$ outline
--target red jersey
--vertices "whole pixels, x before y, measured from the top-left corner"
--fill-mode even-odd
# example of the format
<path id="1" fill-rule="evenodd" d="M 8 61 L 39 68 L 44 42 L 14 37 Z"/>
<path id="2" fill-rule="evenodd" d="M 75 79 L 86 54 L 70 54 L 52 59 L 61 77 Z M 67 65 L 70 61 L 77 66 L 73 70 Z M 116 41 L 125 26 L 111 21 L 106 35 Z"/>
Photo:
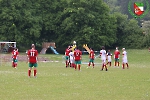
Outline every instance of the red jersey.
<path id="1" fill-rule="evenodd" d="M 18 51 L 14 50 L 12 52 L 12 57 L 13 59 L 17 59 L 17 57 L 19 53 Z"/>
<path id="2" fill-rule="evenodd" d="M 65 51 L 65 55 L 68 56 L 69 56 L 70 51 L 71 50 L 67 48 Z"/>
<path id="3" fill-rule="evenodd" d="M 37 61 L 38 51 L 34 49 L 30 49 L 29 51 L 28 49 L 27 55 L 29 59 L 30 64 L 31 63 L 36 63 Z"/>
<path id="4" fill-rule="evenodd" d="M 91 59 L 95 59 L 94 58 L 95 55 L 93 50 L 91 50 L 89 55 Z"/>
<path id="5" fill-rule="evenodd" d="M 116 50 L 114 53 L 114 57 L 117 58 L 119 58 L 120 53 L 119 50 Z"/>
<path id="6" fill-rule="evenodd" d="M 75 62 L 76 61 L 81 60 L 82 51 L 81 53 L 81 51 L 77 49 L 77 50 L 74 51 Z"/>

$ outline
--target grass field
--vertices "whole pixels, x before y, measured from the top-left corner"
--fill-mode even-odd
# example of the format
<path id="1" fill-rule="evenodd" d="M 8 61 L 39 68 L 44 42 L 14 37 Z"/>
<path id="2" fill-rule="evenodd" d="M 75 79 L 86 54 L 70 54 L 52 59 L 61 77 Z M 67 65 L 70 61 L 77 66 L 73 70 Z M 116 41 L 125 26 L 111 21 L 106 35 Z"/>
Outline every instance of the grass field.
<path id="1" fill-rule="evenodd" d="M 38 71 L 37 78 L 30 78 L 27 76 L 28 64 L 24 62 L 18 62 L 18 69 L 13 69 L 9 63 L 5 64 L 1 64 L 0 69 L 0 99 L 3 100 L 150 100 L 150 53 L 146 50 L 127 50 L 130 69 L 125 69 L 119 68 L 109 67 L 108 71 L 100 71 L 101 62 L 98 57 L 95 61 L 97 64 L 94 69 L 90 68 L 86 70 L 87 64 L 83 64 L 82 65 L 82 71 L 75 71 L 71 68 L 65 68 L 65 64 L 62 59 L 64 55 L 38 55 L 42 56 L 50 57 L 49 58 L 55 62 L 38 62 Z M 83 62 L 85 63 L 89 60 L 87 55 L 83 55 Z"/>

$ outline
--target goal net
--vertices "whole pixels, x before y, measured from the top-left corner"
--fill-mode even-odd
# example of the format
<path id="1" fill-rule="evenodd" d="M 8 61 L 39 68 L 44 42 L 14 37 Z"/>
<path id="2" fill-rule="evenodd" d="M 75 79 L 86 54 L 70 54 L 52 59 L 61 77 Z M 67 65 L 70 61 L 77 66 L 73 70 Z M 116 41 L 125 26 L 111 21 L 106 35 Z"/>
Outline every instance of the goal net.
<path id="1" fill-rule="evenodd" d="M 11 53 L 14 49 L 15 47 L 16 49 L 16 42 L 0 42 L 0 66 L 11 66 L 12 64 L 12 54 Z"/>

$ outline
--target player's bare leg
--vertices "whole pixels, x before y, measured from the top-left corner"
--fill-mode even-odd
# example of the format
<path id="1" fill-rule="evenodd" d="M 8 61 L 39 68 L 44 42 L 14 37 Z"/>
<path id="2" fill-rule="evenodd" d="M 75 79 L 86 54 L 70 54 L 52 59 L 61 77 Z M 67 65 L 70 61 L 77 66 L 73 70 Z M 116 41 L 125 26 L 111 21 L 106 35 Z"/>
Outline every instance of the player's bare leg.
<path id="1" fill-rule="evenodd" d="M 108 71 L 107 65 L 105 63 L 104 67 L 105 65 L 105 70 Z"/>
<path id="2" fill-rule="evenodd" d="M 108 71 L 107 65 L 105 61 L 104 64 L 105 65 L 103 65 L 106 71 Z"/>
<path id="3" fill-rule="evenodd" d="M 107 65 L 109 65 L 110 68 L 111 66 L 111 62 L 107 62 L 106 66 Z"/>
<path id="4" fill-rule="evenodd" d="M 103 71 L 104 67 L 104 62 L 102 65 L 101 71 Z"/>
<path id="5" fill-rule="evenodd" d="M 106 65 L 110 64 L 109 63 L 108 61 Z"/>
<path id="6" fill-rule="evenodd" d="M 66 69 L 68 66 L 68 61 L 66 59 Z"/>
<path id="7" fill-rule="evenodd" d="M 105 65 L 109 65 L 110 68 L 111 66 L 111 62 L 109 62 Z"/>
<path id="8" fill-rule="evenodd" d="M 128 69 L 129 67 L 129 66 L 127 62 L 126 65 Z"/>

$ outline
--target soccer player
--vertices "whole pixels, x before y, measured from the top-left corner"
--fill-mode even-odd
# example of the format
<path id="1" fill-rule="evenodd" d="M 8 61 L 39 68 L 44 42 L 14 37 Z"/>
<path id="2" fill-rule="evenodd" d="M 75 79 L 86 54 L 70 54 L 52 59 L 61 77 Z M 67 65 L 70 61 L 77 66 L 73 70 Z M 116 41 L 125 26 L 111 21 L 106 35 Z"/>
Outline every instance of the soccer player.
<path id="1" fill-rule="evenodd" d="M 114 53 L 115 64 L 115 68 L 117 65 L 119 68 L 119 62 L 120 50 L 119 52 L 118 47 L 116 47 L 116 49 Z"/>
<path id="2" fill-rule="evenodd" d="M 69 58 L 71 67 L 74 68 L 75 66 L 74 53 L 71 49 L 71 52 L 69 54 Z"/>
<path id="3" fill-rule="evenodd" d="M 33 67 L 34 67 L 34 71 L 32 72 L 34 72 L 34 76 L 35 78 L 37 73 L 37 69 L 38 63 L 37 65 L 38 57 L 38 52 L 35 48 L 35 46 L 33 43 L 31 46 L 31 49 L 27 51 L 27 60 L 29 64 L 28 75 L 30 78 L 31 76 L 31 72 Z"/>
<path id="4" fill-rule="evenodd" d="M 94 67 L 94 62 L 95 54 L 92 48 L 90 48 L 90 52 L 89 57 L 90 58 L 89 63 L 87 68 L 89 68 L 92 62 L 93 69 Z"/>
<path id="5" fill-rule="evenodd" d="M 70 50 L 70 46 L 67 46 L 69 47 L 65 50 L 65 54 L 66 64 L 66 69 L 68 67 L 69 63 L 69 56 Z"/>
<path id="6" fill-rule="evenodd" d="M 123 50 L 122 55 L 122 68 L 125 69 L 125 65 L 126 65 L 128 69 L 129 67 L 127 57 L 127 53 L 125 49 L 126 48 L 122 48 L 122 52 Z"/>
<path id="7" fill-rule="evenodd" d="M 109 49 L 107 53 L 107 59 L 108 57 L 107 61 L 108 59 L 107 66 L 108 64 L 111 68 L 112 55 L 112 54 Z"/>
<path id="8" fill-rule="evenodd" d="M 104 46 L 102 46 L 102 49 L 100 51 L 100 55 L 102 62 L 102 68 L 101 70 L 102 72 L 105 67 L 106 71 L 108 71 L 108 69 L 106 65 L 106 57 L 107 59 L 106 51 Z"/>
<path id="9" fill-rule="evenodd" d="M 12 52 L 12 67 L 17 68 L 18 57 L 19 53 L 17 48 L 15 48 Z"/>
<path id="10" fill-rule="evenodd" d="M 75 64 L 75 71 L 77 67 L 80 72 L 81 70 L 81 57 L 82 59 L 81 55 L 82 57 L 82 53 L 78 48 L 78 46 L 74 52 Z"/>

